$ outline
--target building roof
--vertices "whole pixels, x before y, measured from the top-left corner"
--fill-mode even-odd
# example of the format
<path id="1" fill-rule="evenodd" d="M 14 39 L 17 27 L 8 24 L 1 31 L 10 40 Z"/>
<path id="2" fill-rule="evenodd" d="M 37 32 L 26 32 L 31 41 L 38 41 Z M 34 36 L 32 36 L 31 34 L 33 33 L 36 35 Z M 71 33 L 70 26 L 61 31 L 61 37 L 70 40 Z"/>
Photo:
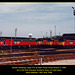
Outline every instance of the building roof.
<path id="1" fill-rule="evenodd" d="M 61 40 L 75 40 L 75 33 L 70 34 L 72 33 L 68 34 L 64 34 L 58 39 Z"/>
<path id="2" fill-rule="evenodd" d="M 75 33 L 72 33 L 68 34 L 63 34 L 63 36 L 71 36 L 69 37 L 74 36 L 75 36 Z"/>
<path id="3" fill-rule="evenodd" d="M 26 40 L 27 38 L 27 40 L 31 39 L 27 37 L 15 37 L 17 38 L 13 37 L 6 37 L 2 36 L 1 38 L 0 36 L 0 40 L 2 40 L 11 39 L 11 38 L 16 40 L 20 39 L 18 40 L 22 39 Z M 35 38 L 31 38 L 33 40 L 37 39 Z"/>

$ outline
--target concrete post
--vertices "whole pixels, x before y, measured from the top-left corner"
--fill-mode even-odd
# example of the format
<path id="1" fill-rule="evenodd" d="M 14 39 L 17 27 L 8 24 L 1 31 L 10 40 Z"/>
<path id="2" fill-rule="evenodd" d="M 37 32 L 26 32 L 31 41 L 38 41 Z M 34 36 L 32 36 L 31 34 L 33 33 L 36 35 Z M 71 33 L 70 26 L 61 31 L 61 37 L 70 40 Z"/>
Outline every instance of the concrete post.
<path id="1" fill-rule="evenodd" d="M 41 66 L 42 64 L 42 58 L 39 58 L 39 62 Z"/>

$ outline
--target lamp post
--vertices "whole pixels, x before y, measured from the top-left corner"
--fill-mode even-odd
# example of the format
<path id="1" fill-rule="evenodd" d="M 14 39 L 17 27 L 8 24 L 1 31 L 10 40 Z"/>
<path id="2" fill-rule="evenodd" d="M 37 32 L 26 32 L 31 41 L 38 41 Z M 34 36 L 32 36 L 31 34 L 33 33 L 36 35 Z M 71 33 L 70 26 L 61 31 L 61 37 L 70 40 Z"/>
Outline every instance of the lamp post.
<path id="1" fill-rule="evenodd" d="M 43 39 L 42 30 L 41 32 L 41 36 Z"/>
<path id="2" fill-rule="evenodd" d="M 55 30 L 55 39 L 56 37 L 56 26 L 54 24 Z"/>
<path id="3" fill-rule="evenodd" d="M 46 33 L 46 39 L 47 37 L 47 31 Z"/>
<path id="4" fill-rule="evenodd" d="M 15 37 L 16 39 L 17 31 L 17 27 L 15 30 Z"/>
<path id="5" fill-rule="evenodd" d="M 48 30 L 50 31 L 50 39 L 52 36 L 52 30 Z"/>
<path id="6" fill-rule="evenodd" d="M 12 52 L 12 35 L 11 37 L 11 41 L 10 52 Z"/>
<path id="7" fill-rule="evenodd" d="M 74 33 L 75 31 L 75 7 L 72 7 L 73 9 L 74 21 Z"/>
<path id="8" fill-rule="evenodd" d="M 0 38 L 2 35 L 2 30 L 0 33 Z"/>

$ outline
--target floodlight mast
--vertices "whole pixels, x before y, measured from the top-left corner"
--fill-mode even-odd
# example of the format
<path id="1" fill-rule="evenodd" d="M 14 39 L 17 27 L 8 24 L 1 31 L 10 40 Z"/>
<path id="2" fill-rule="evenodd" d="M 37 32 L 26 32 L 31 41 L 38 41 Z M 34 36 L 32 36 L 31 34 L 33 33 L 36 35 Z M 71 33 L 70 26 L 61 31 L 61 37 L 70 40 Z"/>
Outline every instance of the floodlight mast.
<path id="1" fill-rule="evenodd" d="M 55 39 L 56 37 L 56 26 L 54 24 L 55 30 Z"/>
<path id="2" fill-rule="evenodd" d="M 17 27 L 15 30 L 15 37 L 16 39 L 17 31 Z"/>
<path id="3" fill-rule="evenodd" d="M 0 33 L 0 38 L 2 35 L 2 30 Z"/>
<path id="4" fill-rule="evenodd" d="M 12 52 L 12 35 L 11 37 L 11 41 L 10 52 Z"/>
<path id="5" fill-rule="evenodd" d="M 50 39 L 52 36 L 52 30 L 48 30 L 50 31 Z"/>
<path id="6" fill-rule="evenodd" d="M 46 39 L 47 37 L 47 31 L 46 33 Z"/>
<path id="7" fill-rule="evenodd" d="M 75 31 L 75 7 L 72 7 L 73 9 L 74 21 L 74 33 Z"/>

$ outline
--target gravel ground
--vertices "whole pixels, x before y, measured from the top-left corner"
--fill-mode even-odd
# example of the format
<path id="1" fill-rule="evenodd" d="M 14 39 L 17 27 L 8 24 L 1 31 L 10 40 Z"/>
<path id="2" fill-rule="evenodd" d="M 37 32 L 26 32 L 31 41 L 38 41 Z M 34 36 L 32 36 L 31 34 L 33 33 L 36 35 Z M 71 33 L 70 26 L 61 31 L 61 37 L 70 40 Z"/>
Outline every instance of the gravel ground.
<path id="1" fill-rule="evenodd" d="M 42 65 L 75 65 L 75 59 L 72 59 L 68 60 L 63 60 L 50 62 L 46 63 L 42 63 Z M 38 63 L 38 65 L 39 65 L 39 64 Z"/>

